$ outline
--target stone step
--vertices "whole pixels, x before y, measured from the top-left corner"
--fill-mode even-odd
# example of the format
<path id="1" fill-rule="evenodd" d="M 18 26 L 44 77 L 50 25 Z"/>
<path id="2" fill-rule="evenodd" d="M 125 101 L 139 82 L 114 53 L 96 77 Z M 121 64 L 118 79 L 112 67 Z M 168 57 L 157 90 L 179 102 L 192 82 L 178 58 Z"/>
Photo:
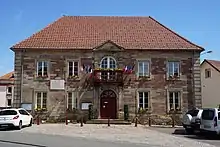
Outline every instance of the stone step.
<path id="1" fill-rule="evenodd" d="M 131 125 L 131 122 L 130 121 L 126 121 L 121 119 L 110 119 L 110 124 L 114 124 L 117 125 L 115 124 L 120 125 Z M 89 120 L 85 123 L 90 124 L 108 124 L 108 119 L 96 119 L 92 120 Z"/>

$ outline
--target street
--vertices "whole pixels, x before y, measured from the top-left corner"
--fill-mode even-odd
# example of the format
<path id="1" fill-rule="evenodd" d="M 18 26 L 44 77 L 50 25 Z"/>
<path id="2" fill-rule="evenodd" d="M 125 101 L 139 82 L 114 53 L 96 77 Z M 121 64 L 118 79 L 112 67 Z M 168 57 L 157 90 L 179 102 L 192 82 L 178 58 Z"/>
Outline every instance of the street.
<path id="1" fill-rule="evenodd" d="M 213 147 L 220 146 L 220 140 L 209 141 L 205 140 L 193 139 L 186 135 L 173 135 L 171 131 L 176 131 L 172 128 L 163 128 L 165 129 L 149 127 L 138 125 L 138 127 L 134 127 L 134 125 L 112 125 L 108 127 L 107 125 L 102 125 L 86 124 L 82 127 L 78 124 L 71 124 L 67 125 L 63 124 L 42 124 L 40 125 L 34 125 L 31 127 L 27 127 L 20 130 L 14 130 L 0 131 L 0 147 L 64 147 L 94 147 L 98 146 L 113 147 L 124 147 L 122 146 L 131 147 L 169 147 L 176 147 L 178 146 L 187 147 L 191 146 L 196 147 Z"/>
<path id="2" fill-rule="evenodd" d="M 149 129 L 168 134 L 173 134 L 171 135 L 177 136 L 183 138 L 187 138 L 193 140 L 202 142 L 207 143 L 211 145 L 218 146 L 220 146 L 220 137 L 216 136 L 205 136 L 207 137 L 203 136 L 195 135 L 190 135 L 186 134 L 183 128 L 167 128 L 153 127 L 149 127 Z"/>
<path id="3" fill-rule="evenodd" d="M 151 146 L 153 145 L 148 146 L 139 144 L 129 143 L 117 143 L 102 141 L 94 139 L 89 139 L 74 137 L 61 136 L 53 135 L 49 135 L 29 133 L 23 133 L 20 131 L 0 131 L 0 147 L 89 147 L 96 147 L 98 146 L 111 147 L 157 147 L 159 146 Z"/>

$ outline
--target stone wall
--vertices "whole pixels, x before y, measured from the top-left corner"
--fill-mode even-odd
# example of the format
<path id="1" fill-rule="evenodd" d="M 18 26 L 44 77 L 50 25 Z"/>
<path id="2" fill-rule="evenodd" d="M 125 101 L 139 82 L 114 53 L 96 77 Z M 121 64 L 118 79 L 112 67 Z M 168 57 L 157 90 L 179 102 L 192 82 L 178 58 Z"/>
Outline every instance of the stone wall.
<path id="1" fill-rule="evenodd" d="M 26 103 L 35 103 L 35 93 L 38 91 L 44 91 L 48 92 L 48 109 L 53 115 L 57 115 L 59 109 L 61 115 L 65 109 L 65 97 L 67 91 L 75 91 L 77 98 L 81 98 L 78 101 L 78 107 L 81 102 L 90 102 L 94 103 L 95 108 L 99 110 L 99 95 L 101 92 L 99 87 L 87 89 L 80 88 L 85 81 L 82 73 L 79 74 L 79 78 L 73 79 L 67 79 L 67 60 L 75 60 L 79 61 L 79 65 L 81 65 L 81 58 L 94 58 L 95 67 L 99 67 L 99 63 L 104 56 L 113 56 L 117 61 L 118 67 L 122 69 L 125 64 L 137 63 L 138 60 L 149 59 L 151 64 L 150 71 L 150 78 L 143 80 L 137 79 L 135 74 L 125 75 L 124 78 L 124 87 L 116 87 L 117 95 L 118 96 L 117 103 L 118 103 L 117 110 L 123 110 L 124 104 L 128 104 L 130 113 L 135 113 L 137 94 L 138 91 L 146 90 L 150 92 L 150 104 L 152 113 L 159 114 L 167 114 L 167 98 L 168 90 L 179 89 L 182 94 L 182 110 L 184 111 L 193 106 L 195 100 L 196 106 L 200 106 L 201 102 L 200 80 L 200 76 L 198 68 L 199 53 L 195 53 L 194 57 L 192 52 L 174 52 L 168 51 L 164 52 L 158 51 L 137 51 L 133 50 L 127 51 L 120 49 L 112 51 L 106 50 L 97 51 L 92 53 L 91 51 L 85 50 L 77 51 L 79 50 L 51 51 L 47 50 L 41 51 L 27 51 L 22 54 L 21 52 L 15 52 L 15 83 L 14 106 L 19 106 L 19 102 Z M 169 80 L 166 75 L 167 65 L 167 60 L 181 60 L 180 79 L 176 80 Z M 36 76 L 36 64 L 38 60 L 44 60 L 49 61 L 49 76 L 45 79 L 38 79 Z M 49 87 L 50 85 L 50 79 L 64 79 L 66 82 L 66 91 L 51 91 Z M 193 58 L 194 58 L 196 62 L 192 68 L 192 64 Z M 111 85 L 103 85 L 102 88 L 107 88 Z M 194 68 L 194 77 L 193 75 L 192 69 Z M 135 70 L 137 70 L 137 66 L 135 66 Z M 192 86 L 194 82 L 196 86 Z M 195 91 L 195 99 L 193 93 Z M 55 110 L 55 105 L 58 107 Z M 23 65 L 23 71 L 21 65 Z M 92 99 L 94 95 L 95 99 Z M 23 73 L 21 78 L 22 71 Z"/>

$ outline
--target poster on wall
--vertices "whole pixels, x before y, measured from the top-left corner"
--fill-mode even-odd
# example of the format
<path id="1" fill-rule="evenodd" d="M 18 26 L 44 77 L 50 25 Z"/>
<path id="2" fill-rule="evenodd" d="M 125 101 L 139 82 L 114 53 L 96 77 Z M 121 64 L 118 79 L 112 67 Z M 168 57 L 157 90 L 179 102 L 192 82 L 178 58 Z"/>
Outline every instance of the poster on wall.
<path id="1" fill-rule="evenodd" d="M 81 103 L 81 109 L 84 110 L 88 110 L 89 109 L 89 105 L 93 103 Z"/>

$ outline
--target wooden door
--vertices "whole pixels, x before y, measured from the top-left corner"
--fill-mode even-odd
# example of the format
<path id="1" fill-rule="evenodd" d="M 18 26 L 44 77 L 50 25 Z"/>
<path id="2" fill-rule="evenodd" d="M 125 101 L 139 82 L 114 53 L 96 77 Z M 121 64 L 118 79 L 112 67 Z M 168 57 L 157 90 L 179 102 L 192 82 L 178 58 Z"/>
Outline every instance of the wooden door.
<path id="1" fill-rule="evenodd" d="M 114 91 L 110 90 L 106 90 L 108 91 L 105 91 L 101 94 L 100 107 L 101 118 L 106 119 L 110 118 L 111 119 L 115 119 L 116 117 L 117 109 L 116 94 L 115 95 Z"/>

